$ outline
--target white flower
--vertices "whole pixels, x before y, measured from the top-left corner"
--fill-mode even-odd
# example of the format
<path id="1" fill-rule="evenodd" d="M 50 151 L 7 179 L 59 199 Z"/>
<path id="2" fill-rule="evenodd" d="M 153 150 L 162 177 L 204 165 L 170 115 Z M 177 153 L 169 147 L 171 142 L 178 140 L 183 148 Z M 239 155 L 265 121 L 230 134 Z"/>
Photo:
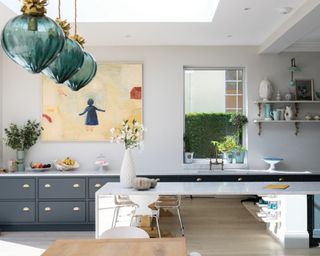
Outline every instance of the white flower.
<path id="1" fill-rule="evenodd" d="M 115 132 L 115 128 L 111 128 L 110 131 L 112 134 Z"/>

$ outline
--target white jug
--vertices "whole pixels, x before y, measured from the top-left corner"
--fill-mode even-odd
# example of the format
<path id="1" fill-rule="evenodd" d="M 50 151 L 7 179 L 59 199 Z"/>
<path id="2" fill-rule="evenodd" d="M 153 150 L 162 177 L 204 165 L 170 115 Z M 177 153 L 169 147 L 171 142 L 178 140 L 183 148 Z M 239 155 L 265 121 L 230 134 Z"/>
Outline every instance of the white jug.
<path id="1" fill-rule="evenodd" d="M 293 112 L 291 106 L 286 106 L 285 112 L 284 116 L 286 121 L 292 120 L 293 118 Z"/>

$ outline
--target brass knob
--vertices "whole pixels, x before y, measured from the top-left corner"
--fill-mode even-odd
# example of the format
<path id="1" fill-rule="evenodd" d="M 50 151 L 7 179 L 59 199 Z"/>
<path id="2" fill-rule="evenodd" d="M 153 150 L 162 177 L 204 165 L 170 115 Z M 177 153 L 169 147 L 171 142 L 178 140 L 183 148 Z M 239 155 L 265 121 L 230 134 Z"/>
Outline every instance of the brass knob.
<path id="1" fill-rule="evenodd" d="M 30 188 L 30 185 L 28 184 L 23 184 L 23 186 L 21 187 L 26 188 Z"/>
<path id="2" fill-rule="evenodd" d="M 80 211 L 80 207 L 73 207 L 73 211 Z"/>
<path id="3" fill-rule="evenodd" d="M 21 210 L 24 212 L 29 212 L 30 210 L 30 208 L 29 207 L 25 207 Z"/>
<path id="4" fill-rule="evenodd" d="M 279 182 L 285 181 L 284 180 L 284 178 L 279 178 Z"/>
<path id="5" fill-rule="evenodd" d="M 47 212 L 51 211 L 51 208 L 50 207 L 46 207 L 43 209 Z"/>
<path id="6" fill-rule="evenodd" d="M 198 182 L 202 181 L 202 178 L 197 178 L 196 181 Z"/>
<path id="7" fill-rule="evenodd" d="M 154 179 L 158 182 L 160 182 L 160 178 L 158 178 Z"/>
<path id="8" fill-rule="evenodd" d="M 51 184 L 45 184 L 44 187 L 47 188 L 51 188 Z"/>
<path id="9" fill-rule="evenodd" d="M 95 188 L 100 188 L 101 186 L 101 184 L 97 183 L 96 185 L 95 183 Z"/>
<path id="10" fill-rule="evenodd" d="M 240 177 L 239 176 L 238 181 L 242 181 L 244 179 Z"/>
<path id="11" fill-rule="evenodd" d="M 79 188 L 81 186 L 78 184 L 73 184 L 73 188 Z"/>

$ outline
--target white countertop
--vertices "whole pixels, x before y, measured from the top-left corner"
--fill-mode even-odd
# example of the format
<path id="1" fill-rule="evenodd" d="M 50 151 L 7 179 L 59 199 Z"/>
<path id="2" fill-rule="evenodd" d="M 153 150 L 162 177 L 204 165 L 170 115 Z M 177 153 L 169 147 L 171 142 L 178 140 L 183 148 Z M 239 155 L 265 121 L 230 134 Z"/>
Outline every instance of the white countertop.
<path id="1" fill-rule="evenodd" d="M 281 184 L 286 184 L 290 186 L 286 189 L 266 189 L 265 186 L 271 184 L 276 184 L 273 182 L 205 182 L 201 183 L 197 182 L 159 182 L 156 188 L 148 190 L 143 190 L 139 191 L 132 188 L 122 188 L 120 184 L 111 182 L 106 184 L 96 192 L 96 196 L 117 195 L 143 195 L 147 194 L 154 195 L 250 195 L 254 194 L 261 195 L 297 195 L 316 194 L 320 194 L 320 182 L 284 182 Z"/>
<path id="2" fill-rule="evenodd" d="M 268 172 L 265 170 L 238 169 L 215 170 L 195 169 L 180 169 L 182 170 L 168 171 L 162 171 L 157 173 L 149 172 L 145 173 L 137 172 L 137 175 L 141 176 L 146 175 L 151 175 L 155 176 L 160 175 L 174 175 L 172 176 L 181 175 L 283 175 L 281 174 L 287 175 L 306 174 L 304 175 L 313 174 L 320 174 L 320 170 L 314 170 L 307 173 L 302 173 L 308 170 L 296 170 L 286 171 L 278 170 L 275 172 Z M 108 170 L 84 170 L 80 169 L 67 171 L 58 171 L 53 169 L 51 170 L 41 171 L 27 170 L 24 172 L 0 173 L 0 177 L 21 176 L 82 176 L 118 176 L 120 171 Z"/>

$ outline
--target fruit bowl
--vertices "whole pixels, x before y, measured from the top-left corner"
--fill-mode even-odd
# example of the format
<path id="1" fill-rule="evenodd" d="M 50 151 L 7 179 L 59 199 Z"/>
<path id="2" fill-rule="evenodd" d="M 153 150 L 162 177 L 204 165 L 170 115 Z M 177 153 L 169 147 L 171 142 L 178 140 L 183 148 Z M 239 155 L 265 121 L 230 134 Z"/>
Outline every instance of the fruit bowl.
<path id="1" fill-rule="evenodd" d="M 50 170 L 52 168 L 52 164 L 46 163 L 35 162 L 31 162 L 30 165 L 30 169 L 33 171 L 41 171 Z"/>
<path id="2" fill-rule="evenodd" d="M 55 168 L 60 171 L 67 171 L 75 169 L 80 167 L 78 166 L 80 166 L 78 162 L 69 158 L 65 158 L 64 160 L 55 160 L 54 163 Z"/>

